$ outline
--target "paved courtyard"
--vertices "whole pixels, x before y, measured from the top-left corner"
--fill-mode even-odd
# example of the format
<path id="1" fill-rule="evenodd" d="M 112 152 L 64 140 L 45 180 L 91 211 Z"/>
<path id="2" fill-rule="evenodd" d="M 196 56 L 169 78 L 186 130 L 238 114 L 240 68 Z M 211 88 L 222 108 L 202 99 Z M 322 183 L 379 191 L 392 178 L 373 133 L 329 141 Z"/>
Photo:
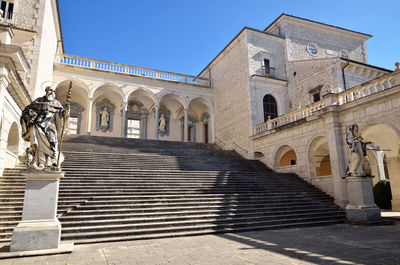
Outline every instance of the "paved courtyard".
<path id="1" fill-rule="evenodd" d="M 247 264 L 359 264 L 400 265 L 400 222 L 396 221 L 395 225 L 387 226 L 354 226 L 345 224 L 321 227 L 288 229 L 271 231 L 259 231 L 227 234 L 135 241 L 130 241 L 85 245 L 76 245 L 74 251 L 67 254 L 7 259 L 0 260 L 0 265 L 44 264 L 55 265 L 74 264 L 78 265 L 89 264 L 109 265 L 114 264 L 171 264 L 175 265 L 184 264 L 216 264 L 220 265 Z"/>

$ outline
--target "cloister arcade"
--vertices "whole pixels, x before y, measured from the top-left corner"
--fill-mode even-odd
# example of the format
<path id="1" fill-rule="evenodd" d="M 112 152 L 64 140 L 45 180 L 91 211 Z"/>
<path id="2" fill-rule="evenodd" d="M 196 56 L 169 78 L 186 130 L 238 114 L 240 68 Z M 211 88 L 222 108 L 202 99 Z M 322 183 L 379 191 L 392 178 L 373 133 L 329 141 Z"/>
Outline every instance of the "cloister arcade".
<path id="1" fill-rule="evenodd" d="M 65 79 L 53 84 L 57 97 L 62 104 L 66 104 L 66 97 L 70 84 L 72 84 L 71 111 L 69 122 L 69 134 L 87 134 L 101 136 L 122 137 L 146 139 L 156 139 L 174 141 L 183 141 L 203 143 L 210 143 L 215 142 L 214 120 L 214 111 L 211 99 L 198 95 L 190 95 L 168 90 L 140 87 L 131 87 L 109 83 L 97 84 L 91 88 L 82 81 L 71 79 Z"/>

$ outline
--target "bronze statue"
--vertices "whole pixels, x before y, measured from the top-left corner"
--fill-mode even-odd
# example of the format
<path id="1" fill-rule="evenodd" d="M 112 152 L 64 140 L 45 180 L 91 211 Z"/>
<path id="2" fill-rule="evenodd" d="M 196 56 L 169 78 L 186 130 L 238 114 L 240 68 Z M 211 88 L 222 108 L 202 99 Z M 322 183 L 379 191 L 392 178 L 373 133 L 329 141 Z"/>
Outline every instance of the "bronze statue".
<path id="1" fill-rule="evenodd" d="M 69 108 L 64 109 L 60 102 L 55 97 L 55 91 L 50 86 L 45 88 L 46 95 L 35 100 L 23 110 L 20 120 L 22 131 L 22 136 L 24 140 L 30 142 L 30 146 L 26 151 L 26 156 L 25 160 L 28 167 L 34 168 L 40 170 L 48 168 L 53 168 L 58 166 L 59 154 L 59 141 L 62 136 L 66 120 L 69 115 Z"/>
<path id="2" fill-rule="evenodd" d="M 353 124 L 348 127 L 348 131 L 346 136 L 346 140 L 349 147 L 349 152 L 348 156 L 349 162 L 348 168 L 346 176 L 359 176 L 363 177 L 367 176 L 363 169 L 363 160 L 366 155 L 366 150 L 367 146 L 371 142 L 363 142 L 361 135 L 358 130 L 358 124 Z"/>

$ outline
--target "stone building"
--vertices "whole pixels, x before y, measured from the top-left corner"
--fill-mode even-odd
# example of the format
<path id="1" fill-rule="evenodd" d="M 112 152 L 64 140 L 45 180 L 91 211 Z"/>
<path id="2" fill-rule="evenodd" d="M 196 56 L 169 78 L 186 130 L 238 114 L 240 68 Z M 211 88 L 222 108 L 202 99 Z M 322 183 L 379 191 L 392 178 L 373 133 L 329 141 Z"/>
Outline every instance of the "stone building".
<path id="1" fill-rule="evenodd" d="M 347 200 L 343 177 L 346 171 L 347 147 L 344 139 L 347 126 L 353 123 L 359 124 L 364 139 L 375 143 L 375 147 L 369 150 L 365 167 L 373 175 L 377 176 L 374 181 L 385 178 L 391 178 L 394 209 L 400 209 L 400 112 L 400 70 L 393 71 L 368 64 L 366 42 L 370 35 L 285 14 L 281 15 L 263 30 L 244 27 L 233 39 L 204 69 L 198 76 L 194 76 L 74 56 L 64 54 L 58 4 L 57 0 L 11 0 L 0 2 L 2 10 L 0 60 L 1 83 L 0 112 L 0 171 L 16 165 L 18 155 L 24 151 L 19 122 L 19 117 L 24 106 L 43 93 L 46 86 L 52 86 L 62 104 L 71 83 L 73 88 L 68 133 L 206 143 L 214 143 L 224 149 L 232 149 L 244 157 L 259 159 L 274 170 L 281 172 L 293 172 L 333 196 L 339 206 L 344 206 Z"/>

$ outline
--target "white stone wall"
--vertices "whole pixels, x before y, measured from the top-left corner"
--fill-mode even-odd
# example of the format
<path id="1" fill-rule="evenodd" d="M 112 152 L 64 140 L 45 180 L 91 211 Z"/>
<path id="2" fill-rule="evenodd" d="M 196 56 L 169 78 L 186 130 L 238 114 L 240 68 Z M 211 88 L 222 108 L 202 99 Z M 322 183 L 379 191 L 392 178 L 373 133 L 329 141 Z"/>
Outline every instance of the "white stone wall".
<path id="1" fill-rule="evenodd" d="M 251 146 L 249 138 L 252 132 L 251 116 L 250 109 L 250 94 L 249 90 L 250 86 L 249 77 L 249 64 L 246 32 L 243 32 L 217 59 L 210 67 L 214 93 L 215 119 L 217 143 L 225 149 L 234 149 L 243 156 L 250 156 L 251 152 Z"/>
<path id="2" fill-rule="evenodd" d="M 313 103 L 312 96 L 309 91 L 322 85 L 320 96 L 321 94 L 321 98 L 330 91 L 337 93 L 338 91 L 338 84 L 337 75 L 339 67 L 339 61 L 336 57 L 330 59 L 321 59 L 311 60 L 292 62 L 288 62 L 288 67 L 289 71 L 288 76 L 289 82 L 288 86 L 289 104 L 289 110 L 293 110 Z"/>
<path id="3" fill-rule="evenodd" d="M 35 30 L 37 19 L 38 11 L 37 0 L 17 0 L 13 3 L 15 3 L 14 10 L 15 17 L 14 22 L 16 26 L 22 28 L 22 29 Z"/>
<path id="4" fill-rule="evenodd" d="M 361 40 L 343 36 L 321 29 L 313 29 L 290 24 L 284 24 L 281 28 L 281 34 L 285 37 L 287 42 L 288 58 L 289 61 L 293 61 L 310 59 L 323 58 L 339 57 L 341 49 L 345 49 L 349 54 L 349 59 L 366 63 L 368 63 L 368 58 L 365 43 Z M 314 56 L 309 53 L 306 46 L 310 42 L 316 44 L 318 53 Z"/>
<path id="5" fill-rule="evenodd" d="M 34 98 L 43 95 L 46 84 L 50 85 L 53 78 L 53 67 L 54 57 L 56 52 L 57 46 L 57 35 L 54 20 L 54 16 L 53 12 L 51 0 L 46 0 L 41 6 L 41 8 L 44 8 L 44 12 L 43 17 L 40 18 L 41 27 L 39 31 L 40 40 L 38 49 L 37 60 L 37 66 L 33 65 L 31 74 L 35 77 L 30 85 L 30 89 L 34 88 L 35 92 Z"/>
<path id="6" fill-rule="evenodd" d="M 262 67 L 264 63 L 264 59 L 270 60 L 270 67 L 275 68 L 275 73 L 274 77 L 284 80 L 286 80 L 285 65 L 284 40 L 280 38 L 270 36 L 270 35 L 250 30 L 247 30 L 247 42 L 249 62 L 249 75 L 257 74 L 260 75 L 264 73 Z"/>

